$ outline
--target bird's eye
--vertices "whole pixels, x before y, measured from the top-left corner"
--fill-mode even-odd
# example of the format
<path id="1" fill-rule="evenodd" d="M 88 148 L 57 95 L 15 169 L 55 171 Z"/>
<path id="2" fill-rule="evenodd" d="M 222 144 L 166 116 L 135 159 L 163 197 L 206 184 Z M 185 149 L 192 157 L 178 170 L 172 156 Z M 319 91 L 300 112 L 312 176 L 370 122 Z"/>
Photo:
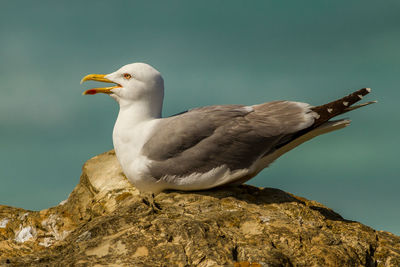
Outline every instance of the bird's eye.
<path id="1" fill-rule="evenodd" d="M 124 75 L 123 73 L 123 77 L 127 80 L 131 79 L 132 76 L 128 73 L 125 73 Z"/>

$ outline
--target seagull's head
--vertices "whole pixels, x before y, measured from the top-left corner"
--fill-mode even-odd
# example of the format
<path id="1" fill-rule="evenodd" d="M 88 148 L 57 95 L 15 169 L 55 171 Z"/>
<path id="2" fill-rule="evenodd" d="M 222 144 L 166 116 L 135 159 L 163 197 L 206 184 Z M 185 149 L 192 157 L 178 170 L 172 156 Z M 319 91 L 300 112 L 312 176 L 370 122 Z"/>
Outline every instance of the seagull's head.
<path id="1" fill-rule="evenodd" d="M 124 66 L 112 73 L 108 74 L 90 74 L 84 77 L 81 81 L 82 83 L 89 80 L 117 84 L 113 86 L 98 88 L 93 88 L 85 91 L 82 95 L 93 95 L 99 93 L 103 93 L 108 94 L 116 100 L 120 105 L 133 104 L 139 102 L 147 102 L 151 104 L 156 104 L 155 102 L 162 101 L 164 94 L 164 83 L 161 74 L 153 67 L 145 63 L 133 63 Z"/>

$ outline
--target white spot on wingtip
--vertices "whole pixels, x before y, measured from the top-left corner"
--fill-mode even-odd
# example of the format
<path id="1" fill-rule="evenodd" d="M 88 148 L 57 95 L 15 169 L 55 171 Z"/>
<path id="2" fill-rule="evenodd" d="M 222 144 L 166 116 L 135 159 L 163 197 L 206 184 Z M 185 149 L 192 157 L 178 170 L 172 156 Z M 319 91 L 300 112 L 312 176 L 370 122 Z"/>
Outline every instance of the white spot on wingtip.
<path id="1" fill-rule="evenodd" d="M 363 99 L 363 96 L 362 95 L 358 95 L 359 98 L 362 99 Z"/>
<path id="2" fill-rule="evenodd" d="M 333 109 L 332 108 L 328 108 L 327 111 L 330 113 L 332 113 Z"/>
<path id="3" fill-rule="evenodd" d="M 348 106 L 349 102 L 344 101 L 343 104 L 344 106 Z"/>
<path id="4" fill-rule="evenodd" d="M 371 92 L 371 88 L 365 88 L 368 93 Z"/>

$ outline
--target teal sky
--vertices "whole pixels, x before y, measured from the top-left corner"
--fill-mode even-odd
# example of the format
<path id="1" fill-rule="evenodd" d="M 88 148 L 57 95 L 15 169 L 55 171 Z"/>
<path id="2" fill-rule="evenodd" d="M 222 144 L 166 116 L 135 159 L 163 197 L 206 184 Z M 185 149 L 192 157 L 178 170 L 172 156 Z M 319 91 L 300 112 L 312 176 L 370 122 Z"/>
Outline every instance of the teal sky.
<path id="1" fill-rule="evenodd" d="M 278 188 L 323 203 L 349 219 L 356 220 L 380 230 L 386 230 L 400 235 L 400 203 L 399 146 L 400 116 L 399 108 L 400 92 L 400 4 L 398 0 L 374 1 L 330 1 L 322 0 L 300 1 L 129 1 L 3 1 L 0 13 L 0 204 L 10 205 L 37 210 L 56 205 L 67 197 L 78 182 L 82 164 L 89 158 L 112 148 L 111 133 L 118 109 L 115 102 L 107 96 L 81 96 L 82 91 L 95 84 L 79 84 L 80 78 L 89 73 L 109 73 L 126 64 L 134 62 L 147 62 L 163 73 L 166 89 L 164 116 L 170 115 L 193 107 L 217 104 L 252 104 L 281 99 L 303 101 L 316 105 L 325 103 L 363 87 L 371 87 L 373 91 L 367 100 L 378 100 L 380 103 L 347 114 L 354 121 L 350 127 L 312 140 L 286 155 L 248 183 L 252 185 Z"/>

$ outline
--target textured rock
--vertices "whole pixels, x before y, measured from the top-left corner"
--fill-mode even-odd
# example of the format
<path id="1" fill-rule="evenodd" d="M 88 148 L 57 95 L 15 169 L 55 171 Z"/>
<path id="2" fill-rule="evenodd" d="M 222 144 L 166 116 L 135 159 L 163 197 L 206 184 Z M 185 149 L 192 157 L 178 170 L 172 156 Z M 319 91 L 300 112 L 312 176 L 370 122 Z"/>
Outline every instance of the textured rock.
<path id="1" fill-rule="evenodd" d="M 277 189 L 247 186 L 233 187 L 197 192 L 168 192 L 157 195 L 152 202 L 152 197 L 141 195 L 124 177 L 113 151 L 92 158 L 84 165 L 80 182 L 67 199 L 55 207 L 36 212 L 0 205 L 0 266 L 103 266 L 278 266 L 400 266 L 400 237 L 384 231 L 376 231 L 360 223 L 343 219 L 340 215 L 316 202 L 295 196 Z"/>

